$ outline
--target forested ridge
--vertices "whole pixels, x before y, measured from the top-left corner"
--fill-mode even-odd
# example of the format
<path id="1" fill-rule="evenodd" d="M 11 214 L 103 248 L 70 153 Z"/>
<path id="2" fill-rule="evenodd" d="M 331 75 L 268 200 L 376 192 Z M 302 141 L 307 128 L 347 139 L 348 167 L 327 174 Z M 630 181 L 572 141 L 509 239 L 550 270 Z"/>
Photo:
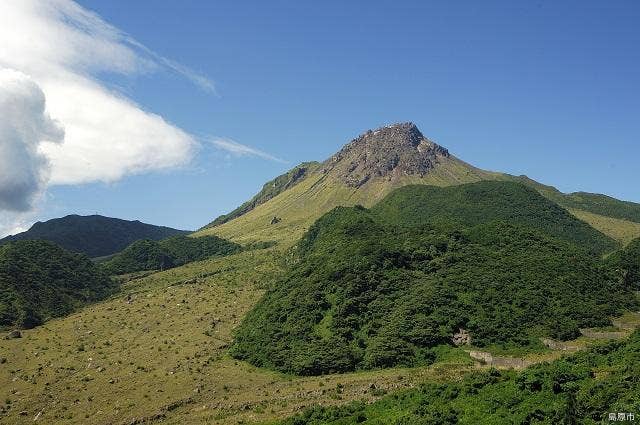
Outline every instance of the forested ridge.
<path id="1" fill-rule="evenodd" d="M 190 262 L 203 260 L 211 257 L 228 255 L 239 251 L 242 247 L 237 244 L 215 236 L 192 237 L 184 236 L 175 236 L 161 241 L 145 240 L 136 241 L 112 258 L 101 264 L 102 268 L 110 274 L 115 275 L 150 270 L 162 270 L 179 266 Z"/>
<path id="2" fill-rule="evenodd" d="M 95 215 L 89 216 L 71 215 L 64 217 L 36 223 L 27 231 L 0 239 L 0 244 L 16 240 L 47 240 L 53 242 L 66 249 L 73 252 L 83 253 L 93 258 L 111 255 L 122 250 L 134 241 L 144 239 L 158 240 L 188 233 L 188 232 L 167 227 L 151 225 L 137 221 L 132 221 Z"/>
<path id="3" fill-rule="evenodd" d="M 63 316 L 88 303 L 103 299 L 117 290 L 117 285 L 86 256 L 82 254 L 71 253 L 51 242 L 45 241 L 16 241 L 0 246 L 0 327 L 14 326 L 28 328 L 40 325 L 50 318 Z"/>
<path id="4" fill-rule="evenodd" d="M 297 374 L 319 374 L 385 367 L 422 365 L 434 361 L 433 346 L 451 343 L 451 336 L 461 328 L 469 331 L 474 345 L 516 347 L 535 345 L 542 336 L 565 340 L 579 336 L 579 328 L 609 325 L 611 317 L 638 306 L 632 286 L 620 278 L 618 271 L 597 254 L 607 247 L 615 246 L 605 237 L 526 187 L 514 183 L 483 182 L 454 188 L 411 187 L 398 190 L 372 209 L 338 207 L 318 220 L 299 243 L 293 254 L 295 261 L 284 278 L 272 287 L 242 322 L 232 348 L 232 355 L 257 365 Z M 577 230 L 577 235 L 565 232 L 566 228 Z"/>

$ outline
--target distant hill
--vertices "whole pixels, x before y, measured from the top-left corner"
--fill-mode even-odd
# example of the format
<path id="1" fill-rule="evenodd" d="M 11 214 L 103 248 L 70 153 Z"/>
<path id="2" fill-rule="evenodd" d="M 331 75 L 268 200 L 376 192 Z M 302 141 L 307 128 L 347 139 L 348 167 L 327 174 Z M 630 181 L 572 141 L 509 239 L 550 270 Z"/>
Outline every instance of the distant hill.
<path id="1" fill-rule="evenodd" d="M 39 241 L 16 241 L 0 246 L 0 327 L 16 327 L 31 328 L 41 324 L 50 318 L 63 316 L 85 304 L 103 299 L 115 291 L 117 287 L 86 255 L 72 253 L 51 242 L 38 240 Z"/>
<path id="2" fill-rule="evenodd" d="M 579 336 L 579 328 L 609 325 L 609 318 L 639 305 L 631 290 L 597 254 L 614 246 L 613 242 L 524 185 L 501 182 L 480 182 L 449 188 L 411 186 L 397 190 L 370 210 L 363 207 L 339 207 L 326 214 L 313 225 L 297 245 L 297 255 L 285 277 L 273 287 L 246 317 L 238 330 L 232 352 L 238 358 L 260 366 L 296 374 L 311 375 L 373 368 L 427 364 L 433 359 L 432 347 L 451 343 L 453 335 L 460 329 L 467 329 L 475 345 L 526 346 L 537 343 L 541 335 L 563 340 Z"/>
<path id="3" fill-rule="evenodd" d="M 147 224 L 137 221 L 130 221 L 96 215 L 86 216 L 70 215 L 65 217 L 36 223 L 27 231 L 0 239 L 0 244 L 17 240 L 47 240 L 55 243 L 68 250 L 85 254 L 92 258 L 110 255 L 120 251 L 136 240 L 145 239 L 158 240 L 177 235 L 186 234 L 190 232 L 166 227 Z"/>
<path id="4" fill-rule="evenodd" d="M 202 260 L 213 257 L 229 255 L 237 252 L 242 248 L 238 244 L 213 236 L 196 237 L 176 236 L 159 241 L 145 240 L 136 241 L 112 258 L 101 264 L 102 268 L 111 275 L 130 273 L 138 271 L 170 269 L 191 262 Z"/>

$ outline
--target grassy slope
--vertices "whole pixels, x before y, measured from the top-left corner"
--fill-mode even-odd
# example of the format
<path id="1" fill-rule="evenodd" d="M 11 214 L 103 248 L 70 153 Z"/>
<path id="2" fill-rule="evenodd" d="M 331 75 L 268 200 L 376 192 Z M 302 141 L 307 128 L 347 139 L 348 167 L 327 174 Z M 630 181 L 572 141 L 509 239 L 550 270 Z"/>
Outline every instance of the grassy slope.
<path id="1" fill-rule="evenodd" d="M 424 381 L 439 382 L 457 379 L 472 366 L 468 357 L 460 350 L 444 353 L 440 363 L 428 368 L 395 369 L 319 377 L 298 378 L 259 369 L 232 359 L 226 353 L 226 347 L 231 341 L 231 333 L 243 316 L 261 297 L 265 286 L 276 280 L 282 272 L 283 252 L 273 249 L 244 252 L 227 257 L 190 264 L 127 283 L 122 292 L 110 300 L 90 306 L 65 318 L 53 320 L 40 327 L 22 332 L 24 338 L 0 341 L 0 394 L 0 412 L 10 406 L 0 417 L 0 424 L 32 424 L 35 416 L 40 414 L 38 423 L 57 424 L 129 424 L 133 418 L 151 418 L 157 415 L 166 415 L 165 424 L 234 424 L 287 417 L 310 405 L 336 405 L 355 400 L 372 401 L 391 391 L 413 387 Z M 527 356 L 532 362 L 559 357 L 561 351 Z M 182 283 L 200 275 L 195 284 Z"/>
<path id="2" fill-rule="evenodd" d="M 640 237 L 640 223 L 616 218 L 608 217 L 577 209 L 568 209 L 572 214 L 581 220 L 582 220 L 601 232 L 618 241 L 625 246 L 635 239 Z"/>
<path id="3" fill-rule="evenodd" d="M 226 354 L 226 347 L 231 341 L 231 332 L 245 313 L 262 295 L 264 286 L 270 284 L 281 272 L 281 253 L 272 249 L 264 251 L 247 251 L 224 258 L 194 263 L 127 283 L 123 292 L 110 300 L 89 307 L 66 318 L 53 320 L 43 326 L 24 332 L 22 339 L 0 340 L 0 359 L 5 359 L 0 369 L 0 410 L 8 409 L 5 414 L 0 414 L 0 424 L 33 423 L 33 418 L 41 411 L 40 421 L 49 424 L 89 423 L 96 424 L 128 423 L 134 418 L 150 417 L 162 413 L 170 417 L 167 423 L 200 423 L 237 424 L 240 419 L 270 419 L 287 416 L 312 403 L 335 404 L 362 398 L 372 400 L 382 395 L 383 391 L 373 394 L 369 388 L 373 384 L 382 390 L 410 387 L 425 379 L 449 379 L 468 369 L 471 363 L 462 351 L 447 353 L 447 360 L 432 368 L 396 370 L 312 378 L 297 378 L 257 369 L 247 364 L 230 359 Z M 195 276 L 200 276 L 195 283 L 183 284 Z"/>
<path id="4" fill-rule="evenodd" d="M 447 186 L 484 180 L 493 180 L 516 181 L 532 187 L 548 199 L 557 203 L 568 210 L 574 215 L 608 236 L 623 244 L 640 235 L 640 204 L 616 200 L 607 196 L 578 193 L 574 194 L 564 194 L 551 186 L 544 185 L 526 177 L 486 171 L 474 167 L 452 156 L 444 159 L 430 174 L 423 177 L 410 176 L 391 182 L 380 179 L 374 179 L 358 189 L 350 188 L 329 176 L 325 176 L 318 171 L 311 173 L 297 184 L 231 221 L 218 226 L 201 229 L 196 235 L 214 234 L 240 242 L 275 240 L 293 244 L 316 219 L 336 206 L 349 206 L 360 204 L 367 207 L 372 206 L 394 189 L 411 184 L 421 184 L 439 186 Z M 271 221 L 274 216 L 283 220 L 272 226 Z"/>
<path id="5" fill-rule="evenodd" d="M 245 214 L 260 205 L 266 202 L 284 191 L 296 185 L 312 172 L 319 167 L 320 164 L 316 162 L 305 162 L 297 166 L 285 173 L 264 184 L 262 189 L 252 198 L 227 214 L 222 215 L 218 217 L 212 222 L 203 227 L 205 228 L 213 227 L 225 223 Z"/>
<path id="6" fill-rule="evenodd" d="M 358 204 L 365 206 L 372 206 L 394 189 L 409 184 L 423 184 L 442 186 L 494 179 L 498 174 L 479 170 L 455 158 L 443 158 L 443 162 L 434 171 L 423 178 L 412 176 L 408 176 L 391 184 L 385 180 L 373 180 L 358 189 L 350 188 L 329 176 L 318 173 L 312 174 L 293 187 L 236 219 L 216 227 L 203 229 L 194 235 L 214 234 L 240 243 L 275 240 L 289 244 L 295 243 L 316 219 L 336 206 L 352 206 Z M 274 215 L 282 219 L 279 223 L 271 225 L 271 221 Z"/>

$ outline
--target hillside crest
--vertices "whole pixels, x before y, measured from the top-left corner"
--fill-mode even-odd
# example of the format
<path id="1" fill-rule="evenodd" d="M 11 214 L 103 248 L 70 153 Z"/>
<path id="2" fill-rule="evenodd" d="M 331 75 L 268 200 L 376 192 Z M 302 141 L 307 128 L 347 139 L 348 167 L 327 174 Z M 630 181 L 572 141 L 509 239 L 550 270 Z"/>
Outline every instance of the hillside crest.
<path id="1" fill-rule="evenodd" d="M 323 171 L 337 177 L 347 185 L 351 187 L 360 187 L 372 178 L 379 177 L 385 177 L 392 180 L 401 176 L 411 175 L 422 177 L 431 171 L 439 163 L 442 158 L 448 158 L 450 155 L 447 149 L 426 138 L 421 132 L 416 125 L 410 122 L 389 125 L 373 130 L 369 130 L 354 139 L 323 163 Z"/>

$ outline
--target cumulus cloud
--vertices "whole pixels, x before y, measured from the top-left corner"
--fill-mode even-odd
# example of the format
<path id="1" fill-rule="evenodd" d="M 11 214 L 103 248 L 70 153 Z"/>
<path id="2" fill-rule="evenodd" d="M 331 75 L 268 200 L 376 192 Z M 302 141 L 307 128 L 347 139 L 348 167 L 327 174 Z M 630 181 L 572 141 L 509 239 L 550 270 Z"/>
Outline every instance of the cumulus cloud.
<path id="1" fill-rule="evenodd" d="M 272 155 L 254 148 L 239 143 L 235 141 L 228 139 L 224 139 L 219 138 L 211 140 L 212 144 L 219 149 L 226 151 L 233 155 L 240 156 L 254 156 L 269 160 L 283 163 L 287 162 Z"/>
<path id="2" fill-rule="evenodd" d="M 47 158 L 40 150 L 43 140 L 55 147 L 64 139 L 64 132 L 60 125 L 49 117 L 45 109 L 45 95 L 39 86 L 27 76 L 19 72 L 0 69 L 0 210 L 19 212 L 29 211 L 44 189 L 49 177 L 50 164 Z"/>
<path id="3" fill-rule="evenodd" d="M 131 100 L 107 87 L 95 76 L 110 73 L 128 75 L 151 72 L 163 69 L 180 74 L 206 90 L 214 91 L 213 83 L 207 78 L 148 49 L 123 32 L 103 21 L 100 17 L 69 0 L 20 0 L 0 3 L 0 68 L 20 71 L 29 76 L 41 89 L 45 96 L 49 114 L 63 125 L 65 132 L 64 144 L 44 137 L 40 139 L 39 151 L 51 163 L 50 184 L 74 184 L 98 181 L 110 182 L 130 174 L 184 165 L 190 160 L 197 142 L 191 135 L 155 114 L 148 112 Z M 25 146 L 33 146 L 33 141 L 24 140 Z M 17 154 L 15 149 L 4 153 Z M 13 189 L 18 193 L 21 187 L 17 186 Z M 39 185 L 46 176 L 42 173 Z"/>
<path id="4" fill-rule="evenodd" d="M 22 227 L 34 216 L 31 209 L 48 185 L 115 181 L 127 175 L 182 166 L 190 162 L 199 145 L 195 137 L 158 115 L 146 110 L 129 98 L 103 82 L 106 77 L 118 75 L 127 77 L 157 72 L 170 72 L 189 80 L 200 89 L 215 94 L 215 85 L 209 78 L 177 62 L 162 56 L 138 42 L 133 37 L 104 21 L 101 17 L 70 0 L 9 0 L 0 2 L 0 96 L 0 235 Z M 254 155 L 271 160 L 279 160 L 263 152 L 229 141 L 217 145 L 237 155 Z"/>

